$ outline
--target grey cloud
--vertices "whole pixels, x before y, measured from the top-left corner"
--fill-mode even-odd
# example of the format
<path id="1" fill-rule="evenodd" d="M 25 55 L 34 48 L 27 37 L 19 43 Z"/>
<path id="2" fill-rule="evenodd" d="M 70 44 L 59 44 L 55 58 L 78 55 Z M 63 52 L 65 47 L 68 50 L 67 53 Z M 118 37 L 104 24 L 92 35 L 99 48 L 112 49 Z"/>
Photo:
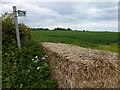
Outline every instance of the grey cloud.
<path id="1" fill-rule="evenodd" d="M 28 16 L 27 17 L 19 18 L 19 22 L 21 22 L 25 23 L 31 27 L 47 27 L 52 28 L 57 26 L 66 27 L 70 27 L 74 29 L 88 29 L 89 27 L 89 30 L 97 30 L 98 28 L 102 30 L 108 30 L 110 27 L 107 26 L 111 24 L 111 29 L 116 30 L 117 28 L 117 24 L 113 22 L 116 22 L 118 18 L 117 17 L 117 9 L 115 8 L 117 5 L 116 3 L 110 2 L 88 2 L 90 3 L 86 2 L 33 2 L 31 3 L 25 3 L 21 5 L 18 4 L 17 6 L 19 10 L 20 6 L 21 8 L 26 10 L 28 12 Z M 4 4 L 3 2 L 2 4 Z M 108 22 L 110 23 L 107 23 Z"/>
<path id="2" fill-rule="evenodd" d="M 74 2 L 76 3 L 70 2 L 40 2 L 38 6 L 40 7 L 47 8 L 54 10 L 60 14 L 64 15 L 68 15 L 74 12 L 74 7 L 79 3 Z M 33 4 L 36 5 L 36 3 Z"/>
<path id="3" fill-rule="evenodd" d="M 102 9 L 111 8 L 115 7 L 117 7 L 115 6 L 119 4 L 116 2 L 90 2 L 89 4 L 90 6 L 94 6 L 95 8 Z"/>

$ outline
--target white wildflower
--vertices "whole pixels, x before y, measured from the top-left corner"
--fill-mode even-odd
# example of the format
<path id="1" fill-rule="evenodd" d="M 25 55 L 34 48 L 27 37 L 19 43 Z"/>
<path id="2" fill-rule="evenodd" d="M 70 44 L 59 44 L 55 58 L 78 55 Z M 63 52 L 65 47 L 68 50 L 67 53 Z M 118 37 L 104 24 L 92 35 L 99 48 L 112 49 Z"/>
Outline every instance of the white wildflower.
<path id="1" fill-rule="evenodd" d="M 47 59 L 44 57 L 42 57 L 42 59 Z"/>
<path id="2" fill-rule="evenodd" d="M 34 59 L 31 60 L 34 61 Z"/>
<path id="3" fill-rule="evenodd" d="M 35 56 L 36 60 L 38 57 L 39 56 Z"/>
<path id="4" fill-rule="evenodd" d="M 30 72 L 30 70 L 27 71 Z"/>
<path id="5" fill-rule="evenodd" d="M 40 60 L 38 59 L 33 62 L 38 62 Z"/>
<path id="6" fill-rule="evenodd" d="M 35 60 L 38 61 L 39 61 L 39 59 Z"/>
<path id="7" fill-rule="evenodd" d="M 47 58 L 49 56 L 45 55 L 44 57 Z"/>
<path id="8" fill-rule="evenodd" d="M 39 67 L 37 67 L 37 70 L 41 68 Z"/>
<path id="9" fill-rule="evenodd" d="M 46 63 L 43 65 L 48 66 L 48 64 Z"/>
<path id="10" fill-rule="evenodd" d="M 35 60 L 34 63 L 39 61 Z"/>

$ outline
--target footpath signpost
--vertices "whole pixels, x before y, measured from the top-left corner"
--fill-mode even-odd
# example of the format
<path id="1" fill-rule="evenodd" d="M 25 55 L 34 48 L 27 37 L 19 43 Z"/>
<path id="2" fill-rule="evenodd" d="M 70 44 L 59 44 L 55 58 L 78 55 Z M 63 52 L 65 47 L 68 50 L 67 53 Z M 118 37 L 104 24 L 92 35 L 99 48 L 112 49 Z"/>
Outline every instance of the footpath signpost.
<path id="1" fill-rule="evenodd" d="M 18 48 L 20 48 L 21 47 L 20 36 L 19 32 L 18 19 L 17 17 L 20 16 L 26 16 L 26 11 L 18 10 L 17 11 L 16 6 L 13 6 L 13 9 L 14 19 L 16 30 L 16 35 Z M 18 13 L 18 14 L 17 15 L 17 13 Z"/>

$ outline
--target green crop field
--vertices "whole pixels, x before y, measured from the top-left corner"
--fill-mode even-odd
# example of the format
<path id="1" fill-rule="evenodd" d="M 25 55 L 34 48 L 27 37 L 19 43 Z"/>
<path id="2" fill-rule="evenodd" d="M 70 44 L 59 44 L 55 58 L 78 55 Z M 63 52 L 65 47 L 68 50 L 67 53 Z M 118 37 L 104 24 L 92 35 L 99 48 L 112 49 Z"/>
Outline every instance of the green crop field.
<path id="1" fill-rule="evenodd" d="M 75 45 L 88 48 L 103 50 L 105 50 L 113 52 L 118 52 L 118 32 L 92 32 L 88 31 L 90 32 L 76 31 L 41 31 L 43 30 L 39 31 L 41 30 L 37 31 L 38 30 L 34 31 L 31 31 L 32 39 L 39 42 L 48 42 L 63 43 Z"/>

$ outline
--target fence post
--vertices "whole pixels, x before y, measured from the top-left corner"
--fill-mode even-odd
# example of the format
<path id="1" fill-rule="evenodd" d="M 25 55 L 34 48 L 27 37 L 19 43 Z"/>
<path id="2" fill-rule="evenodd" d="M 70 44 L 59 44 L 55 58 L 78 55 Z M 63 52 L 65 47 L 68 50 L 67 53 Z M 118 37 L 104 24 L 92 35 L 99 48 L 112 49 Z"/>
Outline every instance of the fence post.
<path id="1" fill-rule="evenodd" d="M 20 39 L 19 28 L 18 24 L 17 13 L 16 6 L 13 6 L 13 9 L 14 19 L 16 31 L 16 35 L 18 48 L 22 47 L 21 46 Z"/>

